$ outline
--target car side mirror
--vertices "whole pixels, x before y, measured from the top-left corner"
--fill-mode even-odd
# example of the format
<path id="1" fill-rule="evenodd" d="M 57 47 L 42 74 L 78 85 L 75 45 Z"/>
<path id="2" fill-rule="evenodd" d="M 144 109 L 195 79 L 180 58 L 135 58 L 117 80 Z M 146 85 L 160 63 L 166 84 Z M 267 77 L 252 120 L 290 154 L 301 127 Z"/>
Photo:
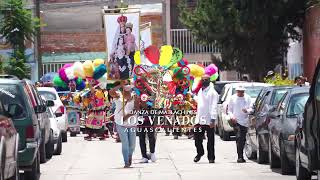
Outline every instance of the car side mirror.
<path id="1" fill-rule="evenodd" d="M 57 117 L 60 117 L 64 114 L 62 113 L 55 113 L 56 118 Z"/>
<path id="2" fill-rule="evenodd" d="M 35 113 L 42 113 L 46 112 L 46 106 L 44 105 L 39 105 L 34 108 Z"/>
<path id="3" fill-rule="evenodd" d="M 46 102 L 46 106 L 49 107 L 53 107 L 54 105 L 54 101 L 50 100 L 47 100 Z"/>
<path id="4" fill-rule="evenodd" d="M 278 112 L 274 112 L 270 114 L 270 118 L 275 119 L 282 117 L 280 116 L 282 115 Z"/>
<path id="5" fill-rule="evenodd" d="M 9 104 L 8 106 L 8 110 L 7 114 L 12 118 L 17 118 L 22 115 L 24 111 L 22 106 L 19 104 Z"/>

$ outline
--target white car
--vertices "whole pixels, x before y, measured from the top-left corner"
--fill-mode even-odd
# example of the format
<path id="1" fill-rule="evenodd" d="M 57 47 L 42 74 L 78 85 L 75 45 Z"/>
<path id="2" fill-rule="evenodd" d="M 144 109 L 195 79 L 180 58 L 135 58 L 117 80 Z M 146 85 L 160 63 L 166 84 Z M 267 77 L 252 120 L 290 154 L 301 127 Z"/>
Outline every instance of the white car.
<path id="1" fill-rule="evenodd" d="M 51 129 L 53 132 L 54 149 L 54 154 L 56 155 L 60 155 L 62 151 L 62 140 L 61 131 L 58 127 L 57 122 L 58 121 L 55 116 L 55 115 L 52 110 L 52 108 L 47 108 L 47 112 L 48 112 L 51 125 Z"/>
<path id="2" fill-rule="evenodd" d="M 57 125 L 58 127 L 61 131 L 62 142 L 67 142 L 67 135 L 68 125 L 66 108 L 65 107 L 60 99 L 60 98 L 55 88 L 51 87 L 38 87 L 37 89 L 39 93 L 47 99 L 49 100 L 53 100 L 54 101 L 54 105 L 55 106 L 51 107 L 56 119 L 57 119 Z"/>
<path id="3" fill-rule="evenodd" d="M 254 103 L 256 98 L 264 87 L 272 86 L 271 84 L 252 82 L 245 82 L 243 83 L 234 83 L 226 84 L 222 90 L 218 105 L 218 118 L 217 125 L 218 133 L 223 140 L 229 140 L 231 135 L 234 133 L 234 128 L 229 125 L 228 121 L 230 118 L 227 112 L 228 110 L 228 104 L 230 99 L 232 95 L 236 93 L 236 90 L 235 90 L 238 86 L 242 86 L 246 88 L 246 92 L 244 92 L 250 96 L 252 100 L 251 102 Z"/>

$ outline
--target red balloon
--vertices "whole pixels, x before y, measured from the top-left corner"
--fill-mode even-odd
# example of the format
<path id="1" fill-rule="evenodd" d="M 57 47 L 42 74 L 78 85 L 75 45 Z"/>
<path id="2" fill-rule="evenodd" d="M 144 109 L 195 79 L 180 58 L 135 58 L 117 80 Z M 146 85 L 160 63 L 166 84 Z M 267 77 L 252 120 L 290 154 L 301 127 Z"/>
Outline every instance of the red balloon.
<path id="1" fill-rule="evenodd" d="M 144 53 L 145 55 L 152 64 L 159 64 L 160 52 L 158 48 L 156 46 L 152 45 L 148 47 L 144 50 Z"/>

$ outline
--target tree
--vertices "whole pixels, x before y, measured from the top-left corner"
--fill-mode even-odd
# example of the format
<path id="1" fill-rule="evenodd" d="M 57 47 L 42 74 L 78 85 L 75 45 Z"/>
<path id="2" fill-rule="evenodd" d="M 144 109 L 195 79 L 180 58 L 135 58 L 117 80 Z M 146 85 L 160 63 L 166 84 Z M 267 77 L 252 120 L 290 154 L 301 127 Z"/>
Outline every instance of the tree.
<path id="1" fill-rule="evenodd" d="M 8 42 L 12 46 L 13 50 L 12 56 L 9 61 L 9 65 L 4 68 L 6 73 L 10 72 L 11 73 L 19 73 L 17 74 L 12 74 L 22 78 L 27 78 L 30 74 L 20 74 L 22 73 L 26 73 L 30 72 L 27 65 L 25 64 L 26 62 L 25 49 L 26 51 L 25 41 L 32 41 L 34 36 L 36 33 L 36 28 L 40 27 L 40 20 L 36 18 L 32 18 L 32 14 L 31 10 L 26 9 L 25 5 L 23 0 L 4 0 L 0 7 L 0 12 L 4 17 L 0 23 L 0 33 Z M 14 69 L 8 69 L 12 67 Z"/>
<path id="2" fill-rule="evenodd" d="M 224 60 L 217 63 L 221 69 L 234 69 L 242 73 L 248 73 L 256 80 L 262 80 L 267 71 L 272 70 L 277 64 L 281 64 L 283 58 L 287 51 L 289 38 L 300 41 L 301 37 L 298 30 L 302 26 L 305 10 L 307 6 L 310 2 L 306 0 L 263 0 L 259 1 L 253 0 L 200 0 L 195 9 L 190 10 L 184 2 L 180 4 L 181 13 L 180 14 L 180 19 L 185 26 L 190 29 L 199 41 L 203 43 L 212 43 L 216 42 L 218 46 L 222 49 L 222 59 Z"/>

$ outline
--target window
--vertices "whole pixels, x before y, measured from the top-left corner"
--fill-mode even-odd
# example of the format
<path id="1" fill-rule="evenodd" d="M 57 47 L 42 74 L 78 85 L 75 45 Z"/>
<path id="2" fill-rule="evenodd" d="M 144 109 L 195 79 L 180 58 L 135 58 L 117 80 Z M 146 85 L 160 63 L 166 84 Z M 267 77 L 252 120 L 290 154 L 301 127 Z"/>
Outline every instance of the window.
<path id="1" fill-rule="evenodd" d="M 307 93 L 299 94 L 298 94 L 290 98 L 289 106 L 288 107 L 287 116 L 290 117 L 296 116 L 304 112 L 304 108 L 306 103 L 309 96 Z"/>
<path id="2" fill-rule="evenodd" d="M 274 91 L 272 98 L 270 103 L 272 104 L 270 105 L 277 105 L 286 92 L 288 92 L 288 89 L 278 89 Z"/>
<path id="3" fill-rule="evenodd" d="M 18 85 L 10 84 L 0 84 L 0 100 L 6 112 L 7 112 L 11 115 L 13 120 L 21 119 L 26 117 L 27 113 L 26 112 L 26 105 L 24 99 L 23 92 L 22 94 Z"/>
<path id="4" fill-rule="evenodd" d="M 268 92 L 264 94 L 262 98 L 261 97 L 257 105 L 257 109 L 259 112 L 262 111 L 265 106 L 264 105 L 268 102 L 266 102 L 268 98 L 268 96 L 270 93 L 270 91 L 268 91 Z"/>
<path id="5" fill-rule="evenodd" d="M 39 94 L 45 97 L 46 100 L 56 100 L 56 95 L 54 93 L 47 91 L 39 91 Z"/>

